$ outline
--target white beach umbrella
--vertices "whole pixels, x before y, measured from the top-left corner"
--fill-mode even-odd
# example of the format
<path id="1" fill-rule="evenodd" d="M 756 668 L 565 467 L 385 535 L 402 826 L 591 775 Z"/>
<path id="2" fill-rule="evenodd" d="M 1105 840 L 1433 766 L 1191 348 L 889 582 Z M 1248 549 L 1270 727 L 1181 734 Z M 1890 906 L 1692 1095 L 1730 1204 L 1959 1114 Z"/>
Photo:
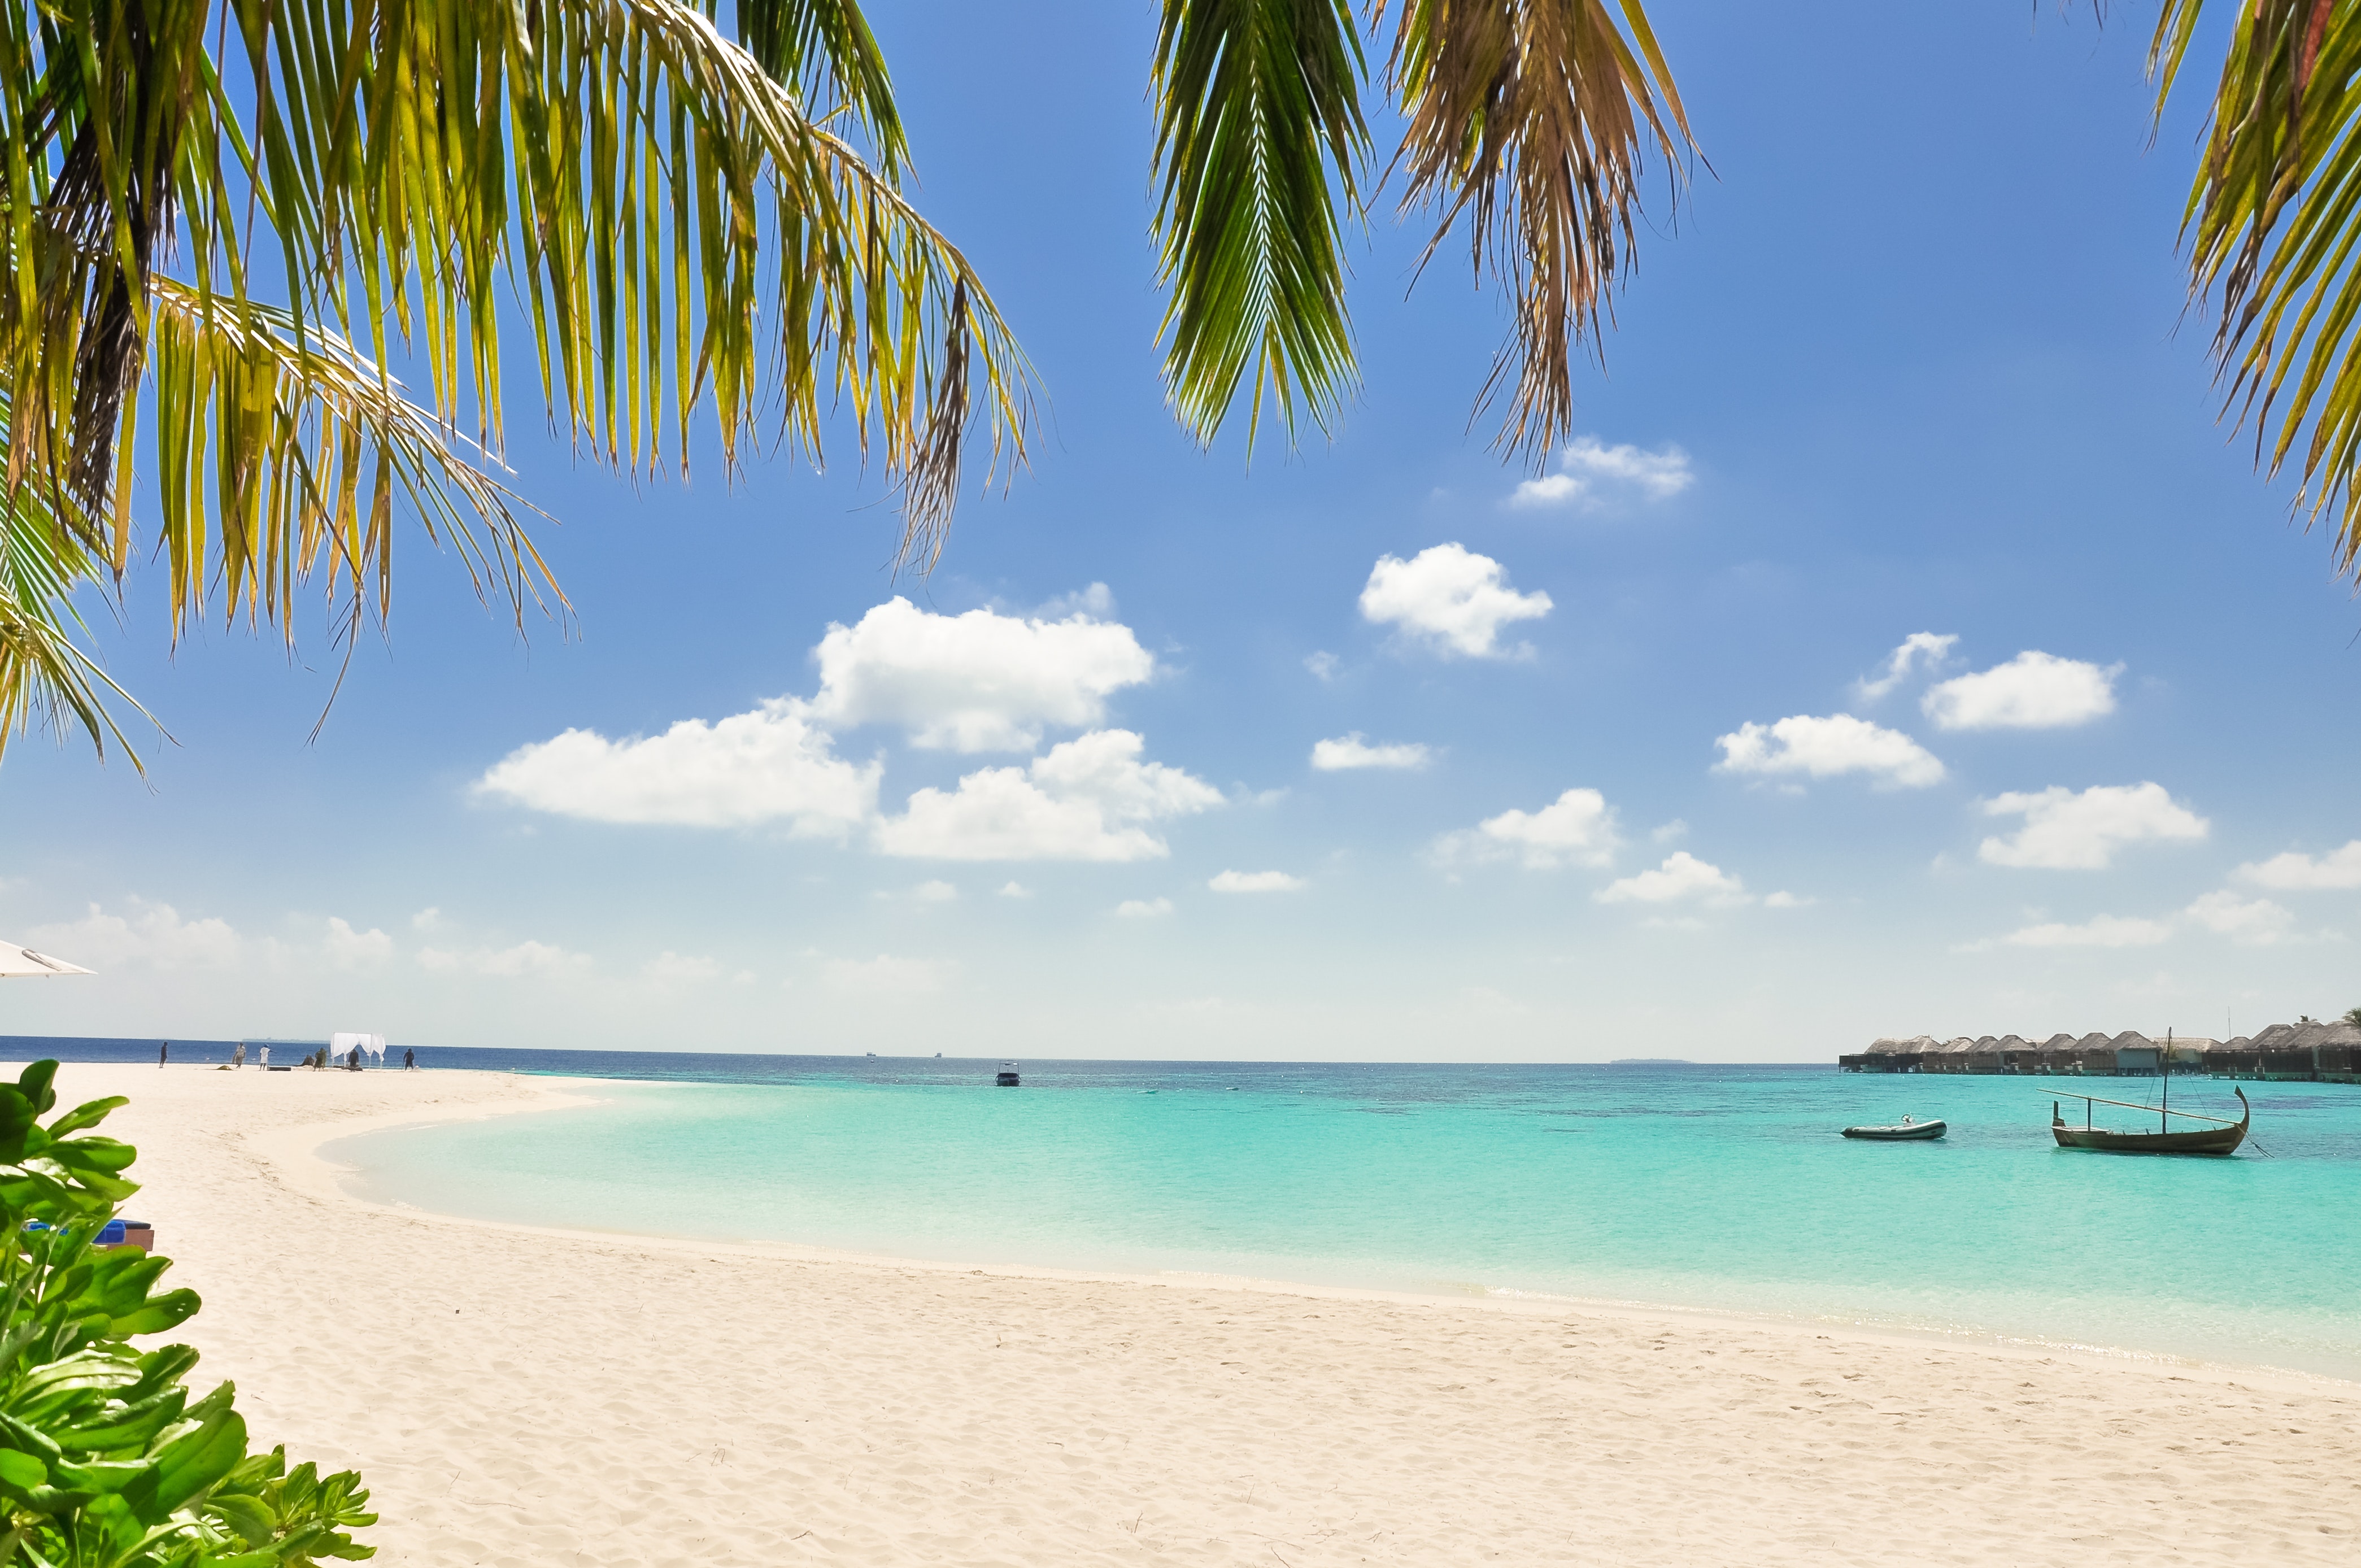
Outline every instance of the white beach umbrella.
<path id="1" fill-rule="evenodd" d="M 21 978 L 88 974 L 94 971 L 14 943 L 0 942 L 0 978 Z"/>

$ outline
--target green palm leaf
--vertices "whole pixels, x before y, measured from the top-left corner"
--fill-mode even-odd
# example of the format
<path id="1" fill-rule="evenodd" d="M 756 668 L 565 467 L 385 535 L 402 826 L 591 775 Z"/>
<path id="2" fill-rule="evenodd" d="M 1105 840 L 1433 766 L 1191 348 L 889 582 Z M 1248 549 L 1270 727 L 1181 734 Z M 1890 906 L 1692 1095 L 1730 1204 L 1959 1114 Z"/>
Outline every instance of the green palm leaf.
<path id="1" fill-rule="evenodd" d="M 2255 420 L 2258 461 L 2273 475 L 2301 449 L 2302 485 L 2296 505 L 2313 518 L 2334 514 L 2336 567 L 2350 576 L 2361 565 L 2361 500 L 2354 484 L 2361 446 L 2361 276 L 2353 264 L 2361 235 L 2361 8 L 2342 0 L 2255 0 L 2238 8 L 2185 218 L 2193 290 L 2216 296 L 2220 311 L 2214 348 L 2235 418 Z M 2166 0 L 2150 52 L 2162 107 L 2187 60 L 2203 0 Z"/>
<path id="2" fill-rule="evenodd" d="M 520 502 L 485 471 L 503 443 L 504 354 L 528 344 L 548 415 L 588 454 L 634 471 L 687 470 L 693 422 L 711 417 L 726 477 L 765 447 L 820 464 L 838 435 L 881 466 L 904 502 L 900 563 L 932 565 L 960 490 L 972 423 L 989 425 L 993 465 L 1022 463 L 1031 419 L 1031 373 L 973 269 L 899 192 L 907 149 L 880 51 L 852 0 L 757 0 L 738 13 L 743 46 L 683 0 L 44 0 L 0 8 L 0 390 L 6 393 L 0 516 L 42 521 L 59 583 L 126 569 L 148 525 L 131 514 L 132 465 L 152 461 L 174 630 L 208 606 L 288 626 L 298 584 L 321 573 L 341 628 L 390 602 L 392 513 L 406 509 L 514 607 L 564 604 L 517 520 Z M 390 373 L 406 356 L 421 366 L 422 398 L 411 402 Z M 27 711 L 0 688 L 0 712 Z"/>
<path id="3" fill-rule="evenodd" d="M 1357 167 L 1367 155 L 1367 137 L 1356 95 L 1364 61 L 1347 0 L 1167 0 L 1154 68 L 1162 189 L 1157 218 L 1164 279 L 1173 289 L 1163 328 L 1168 388 L 1180 421 L 1200 442 L 1210 443 L 1247 382 L 1249 447 L 1268 395 L 1292 437 L 1300 412 L 1326 431 L 1354 382 L 1354 360 L 1345 304 L 1338 205 L 1357 206 Z"/>

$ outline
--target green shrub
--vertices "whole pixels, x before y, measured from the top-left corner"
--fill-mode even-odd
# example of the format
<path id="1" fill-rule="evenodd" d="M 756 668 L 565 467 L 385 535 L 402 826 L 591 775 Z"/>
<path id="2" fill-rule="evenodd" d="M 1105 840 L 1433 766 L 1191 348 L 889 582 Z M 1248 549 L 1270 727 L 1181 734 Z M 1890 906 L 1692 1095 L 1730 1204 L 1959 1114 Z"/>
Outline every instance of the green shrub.
<path id="1" fill-rule="evenodd" d="M 283 1449 L 253 1455 L 228 1382 L 193 1401 L 182 1381 L 200 1358 L 184 1344 L 140 1352 L 128 1340 L 170 1331 L 200 1310 L 194 1291 L 155 1289 L 170 1261 L 128 1247 L 93 1251 L 92 1239 L 137 1186 L 122 1177 L 136 1157 L 132 1146 L 88 1133 L 125 1099 L 100 1099 L 41 1124 L 54 1104 L 54 1060 L 30 1066 L 14 1086 L 0 1082 L 0 1568 L 298 1568 L 321 1559 L 362 1559 L 374 1553 L 346 1532 L 375 1521 L 355 1473 L 320 1478 L 310 1463 L 287 1471 Z"/>

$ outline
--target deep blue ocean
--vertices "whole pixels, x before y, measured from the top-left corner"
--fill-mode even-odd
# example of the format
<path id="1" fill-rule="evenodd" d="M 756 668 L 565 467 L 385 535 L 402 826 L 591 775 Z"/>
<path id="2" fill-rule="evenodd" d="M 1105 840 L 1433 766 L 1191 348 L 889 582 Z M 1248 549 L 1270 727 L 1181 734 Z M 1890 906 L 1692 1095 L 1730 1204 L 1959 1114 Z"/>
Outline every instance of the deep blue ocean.
<path id="1" fill-rule="evenodd" d="M 1513 1293 L 1727 1310 L 2037 1343 L 2080 1345 L 2361 1376 L 2361 1085 L 2252 1084 L 2254 1135 L 2233 1159 L 2130 1157 L 2058 1150 L 2045 1130 L 2058 1090 L 2152 1101 L 2156 1081 L 1842 1075 L 1831 1066 L 1528 1066 L 1023 1062 L 1021 1089 L 994 1088 L 994 1061 L 607 1052 L 421 1050 L 421 1066 L 607 1078 L 589 1108 L 376 1133 L 329 1146 L 357 1195 L 445 1212 L 555 1226 L 807 1244 L 895 1256 L 1173 1275 L 1234 1276 L 1463 1295 Z M 1907 1113 L 1950 1122 L 1940 1144 L 1876 1145 L 1840 1139 L 1840 1126 Z M 2235 1116 L 2229 1083 L 2176 1079 L 2175 1105 Z M 156 1041 L 81 1042 L 49 1053 L 88 1059 L 154 1060 Z M 226 1060 L 226 1043 L 174 1042 L 174 1061 Z M 66 1044 L 0 1039 L 12 1057 Z"/>

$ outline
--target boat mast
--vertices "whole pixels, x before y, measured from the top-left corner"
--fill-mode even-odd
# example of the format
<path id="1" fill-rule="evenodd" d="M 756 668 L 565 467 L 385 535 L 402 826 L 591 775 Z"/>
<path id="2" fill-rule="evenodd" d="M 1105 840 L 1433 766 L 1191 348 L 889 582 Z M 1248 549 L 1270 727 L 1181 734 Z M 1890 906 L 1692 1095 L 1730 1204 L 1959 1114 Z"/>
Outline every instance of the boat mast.
<path id="1" fill-rule="evenodd" d="M 2168 1040 L 2161 1064 L 2162 1090 L 2162 1105 L 2160 1109 L 2159 1132 L 2169 1130 L 2166 1118 L 2169 1116 L 2169 1067 L 2172 1051 L 2172 1029 L 2169 1026 Z"/>

